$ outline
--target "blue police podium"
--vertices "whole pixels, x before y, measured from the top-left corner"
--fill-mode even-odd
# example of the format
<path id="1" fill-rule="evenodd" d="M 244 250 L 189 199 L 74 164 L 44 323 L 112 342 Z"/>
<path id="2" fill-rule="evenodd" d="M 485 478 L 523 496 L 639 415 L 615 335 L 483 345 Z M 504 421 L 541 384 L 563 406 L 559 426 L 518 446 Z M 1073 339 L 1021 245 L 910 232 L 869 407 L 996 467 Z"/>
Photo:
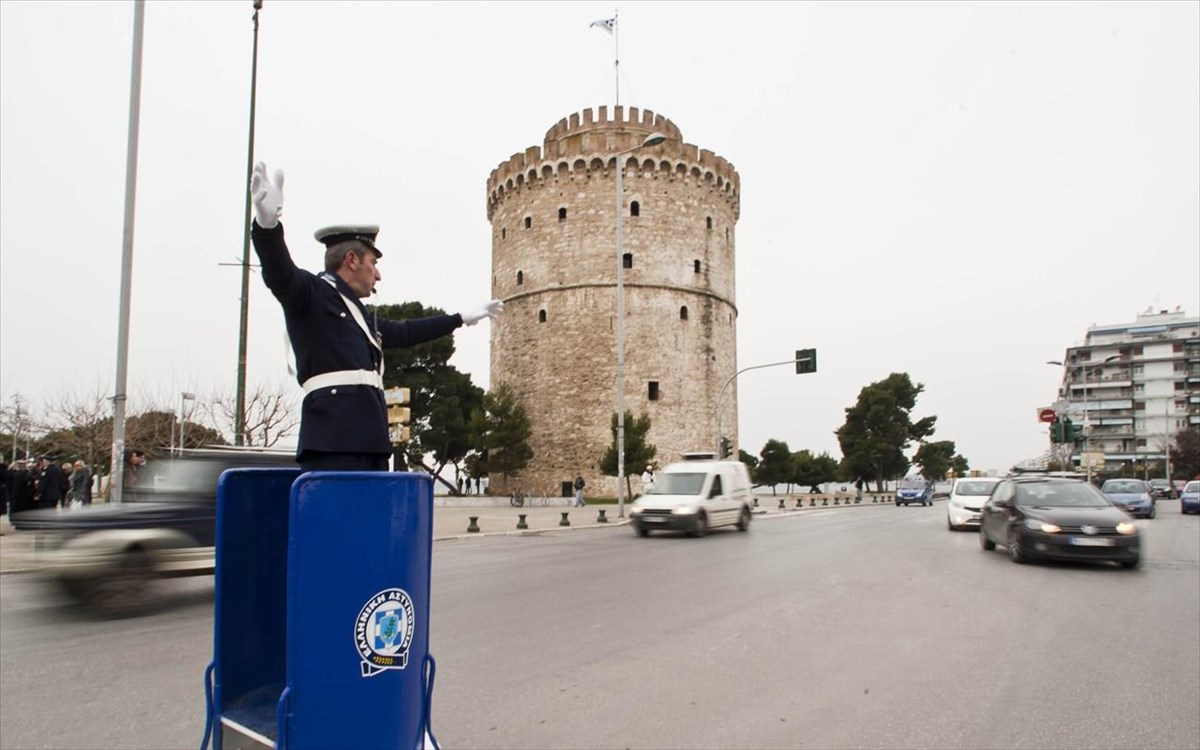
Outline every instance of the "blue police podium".
<path id="1" fill-rule="evenodd" d="M 314 750 L 330 748 L 409 750 L 437 746 L 429 729 L 434 665 L 428 649 L 433 505 L 432 478 L 425 474 L 381 472 L 315 472 L 302 474 L 296 469 L 237 469 L 224 472 L 218 483 L 213 661 L 205 672 L 207 719 L 203 749 L 211 736 L 214 750 Z"/>

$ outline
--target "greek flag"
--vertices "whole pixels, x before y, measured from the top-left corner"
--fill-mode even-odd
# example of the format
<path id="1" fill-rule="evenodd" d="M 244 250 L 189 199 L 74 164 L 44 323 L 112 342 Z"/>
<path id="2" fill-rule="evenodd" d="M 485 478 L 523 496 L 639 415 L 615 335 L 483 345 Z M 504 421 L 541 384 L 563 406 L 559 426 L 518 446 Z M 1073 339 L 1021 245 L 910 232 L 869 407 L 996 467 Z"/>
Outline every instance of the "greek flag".
<path id="1" fill-rule="evenodd" d="M 613 18 L 603 19 L 595 21 L 590 24 L 589 28 L 599 27 L 611 34 L 614 33 L 617 21 L 615 17 Z"/>

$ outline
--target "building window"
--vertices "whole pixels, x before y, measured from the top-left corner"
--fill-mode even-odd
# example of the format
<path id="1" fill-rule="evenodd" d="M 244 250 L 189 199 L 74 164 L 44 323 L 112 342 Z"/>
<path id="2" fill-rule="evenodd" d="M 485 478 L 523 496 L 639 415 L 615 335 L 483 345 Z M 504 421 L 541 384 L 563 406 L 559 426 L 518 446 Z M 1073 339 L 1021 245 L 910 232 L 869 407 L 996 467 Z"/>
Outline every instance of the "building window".
<path id="1" fill-rule="evenodd" d="M 630 205 L 630 217 L 636 217 L 640 216 L 640 205 L 638 201 L 632 201 Z"/>
<path id="2" fill-rule="evenodd" d="M 539 323 L 545 323 L 547 320 L 547 316 L 546 311 L 543 309 L 538 312 L 538 319 Z"/>
<path id="3" fill-rule="evenodd" d="M 516 277 L 516 285 L 523 285 L 523 271 L 518 270 Z"/>
<path id="4" fill-rule="evenodd" d="M 526 229 L 530 229 L 532 225 L 532 220 L 530 216 L 526 216 L 524 219 L 524 226 Z"/>
<path id="5" fill-rule="evenodd" d="M 501 237 L 503 239 L 501 240 L 506 239 L 506 228 L 502 228 L 502 233 Z"/>
<path id="6" fill-rule="evenodd" d="M 684 321 L 688 320 L 688 309 L 686 305 L 685 306 L 681 306 L 680 311 L 680 319 Z"/>
<path id="7" fill-rule="evenodd" d="M 1174 372 L 1186 372 L 1187 366 L 1186 362 L 1175 362 L 1173 368 Z"/>
<path id="8" fill-rule="evenodd" d="M 701 260 L 697 259 L 693 261 L 693 271 L 697 274 L 701 272 Z"/>
<path id="9" fill-rule="evenodd" d="M 648 399 L 651 401 L 655 401 L 659 400 L 659 383 L 656 381 L 649 381 L 648 386 Z"/>
<path id="10" fill-rule="evenodd" d="M 564 207 L 558 209 L 558 222 L 565 222 L 567 217 L 567 209 Z"/>
<path id="11" fill-rule="evenodd" d="M 1175 353 L 1181 353 L 1184 351 L 1184 347 L 1182 343 L 1174 343 L 1171 350 Z"/>
<path id="12" fill-rule="evenodd" d="M 713 221 L 711 216 L 707 216 L 709 217 L 706 217 L 706 228 L 710 231 L 713 227 Z"/>
<path id="13" fill-rule="evenodd" d="M 625 269 L 631 269 L 633 266 L 633 257 L 631 253 L 625 253 L 622 257 L 622 264 Z"/>
<path id="14" fill-rule="evenodd" d="M 1146 445 L 1146 440 L 1143 438 L 1139 438 L 1137 439 L 1136 440 L 1136 447 L 1145 447 Z"/>
<path id="15" fill-rule="evenodd" d="M 1145 411 L 1145 401 L 1135 401 L 1132 408 L 1136 411 Z"/>

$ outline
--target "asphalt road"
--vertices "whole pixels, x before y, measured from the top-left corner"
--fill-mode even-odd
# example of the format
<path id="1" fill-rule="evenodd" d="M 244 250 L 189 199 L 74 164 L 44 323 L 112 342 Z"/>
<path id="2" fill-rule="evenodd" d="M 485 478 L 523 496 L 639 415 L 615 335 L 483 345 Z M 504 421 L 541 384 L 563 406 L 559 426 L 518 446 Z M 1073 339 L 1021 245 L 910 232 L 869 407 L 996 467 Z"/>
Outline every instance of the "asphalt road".
<path id="1" fill-rule="evenodd" d="M 747 535 L 725 530 L 700 540 L 665 534 L 640 540 L 626 527 L 527 537 L 476 538 L 435 543 L 431 641 L 439 666 L 434 699 L 434 731 L 445 748 L 1200 748 L 1200 517 L 1179 517 L 1176 503 L 1165 501 L 1147 527 L 1147 560 L 1141 571 L 1073 564 L 1014 565 L 1000 552 L 983 553 L 974 534 L 947 532 L 943 507 L 821 509 L 754 523 Z M 211 578 L 177 582 L 159 613 L 125 621 L 93 621 L 47 594 L 27 575 L 0 576 L 0 748 L 168 748 L 197 747 L 203 728 L 201 677 L 211 651 Z"/>

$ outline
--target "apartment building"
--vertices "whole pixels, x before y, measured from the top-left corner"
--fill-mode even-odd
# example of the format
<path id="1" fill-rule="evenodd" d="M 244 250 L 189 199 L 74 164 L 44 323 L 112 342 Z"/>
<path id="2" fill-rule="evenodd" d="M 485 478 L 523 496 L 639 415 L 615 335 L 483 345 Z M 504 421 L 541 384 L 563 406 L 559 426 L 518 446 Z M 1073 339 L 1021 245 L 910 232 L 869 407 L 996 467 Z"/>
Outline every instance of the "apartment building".
<path id="1" fill-rule="evenodd" d="M 1072 460 L 1080 463 L 1088 452 L 1094 468 L 1118 469 L 1122 463 L 1143 466 L 1164 461 L 1167 448 L 1180 430 L 1200 427 L 1200 318 L 1187 316 L 1181 309 L 1155 311 L 1151 308 L 1137 315 L 1134 323 L 1090 326 L 1083 345 L 1067 348 L 1056 411 L 1084 425 L 1084 442 L 1073 451 Z"/>

